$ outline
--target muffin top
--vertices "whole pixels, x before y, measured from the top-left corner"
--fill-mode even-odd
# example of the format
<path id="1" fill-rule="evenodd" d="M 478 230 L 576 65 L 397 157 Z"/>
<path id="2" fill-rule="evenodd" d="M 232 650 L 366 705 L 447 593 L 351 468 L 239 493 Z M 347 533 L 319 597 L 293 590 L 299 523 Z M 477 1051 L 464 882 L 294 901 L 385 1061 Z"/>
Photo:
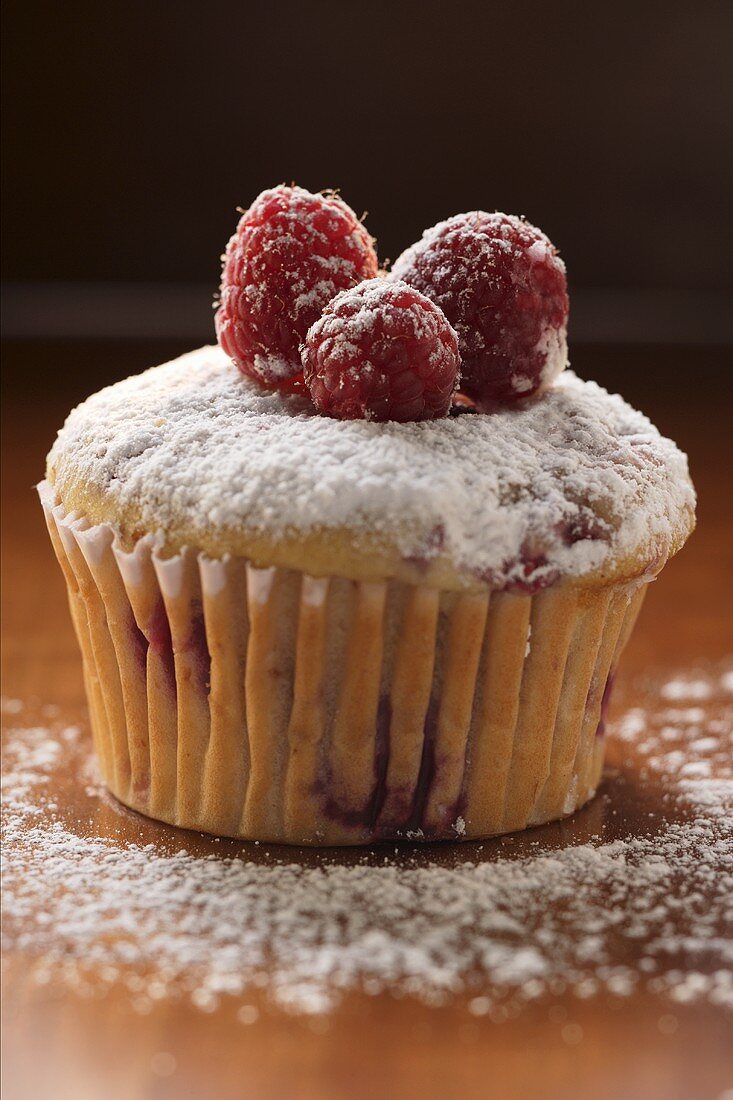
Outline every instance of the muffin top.
<path id="1" fill-rule="evenodd" d="M 110 523 L 127 549 L 143 536 L 155 538 L 160 554 L 174 554 L 187 545 L 214 557 L 241 554 L 257 565 L 299 569 L 314 575 L 339 575 L 363 580 L 394 578 L 456 589 L 494 587 L 535 590 L 564 576 L 596 583 L 656 572 L 693 529 L 695 497 L 685 455 L 621 398 L 566 371 L 552 390 L 522 405 L 485 415 L 471 411 L 436 420 L 400 424 L 334 420 L 317 414 L 306 397 L 267 392 L 242 376 L 220 348 L 205 347 L 98 392 L 71 412 L 48 456 L 47 475 L 63 505 L 96 523 Z"/>

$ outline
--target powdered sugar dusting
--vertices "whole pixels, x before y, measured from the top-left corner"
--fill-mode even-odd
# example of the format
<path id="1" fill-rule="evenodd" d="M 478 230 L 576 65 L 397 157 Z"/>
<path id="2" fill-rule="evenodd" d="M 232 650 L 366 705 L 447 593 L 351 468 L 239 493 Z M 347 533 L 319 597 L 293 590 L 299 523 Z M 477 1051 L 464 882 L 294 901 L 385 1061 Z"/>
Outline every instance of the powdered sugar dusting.
<path id="1" fill-rule="evenodd" d="M 383 536 L 404 558 L 428 560 L 441 552 L 470 577 L 506 584 L 586 574 L 637 554 L 650 562 L 661 559 L 690 529 L 695 498 L 684 455 L 626 402 L 565 371 L 551 391 L 521 409 L 408 424 L 336 421 L 317 415 L 302 397 L 268 393 L 241 377 L 219 348 L 204 348 L 99 392 L 72 412 L 51 451 L 48 466 L 63 495 L 64 477 L 81 478 L 123 508 L 136 507 L 146 528 L 175 535 L 177 524 L 201 533 L 202 544 L 212 528 L 275 536 L 339 527 Z M 432 536 L 438 525 L 445 534 L 439 549 Z"/>
<path id="2" fill-rule="evenodd" d="M 195 854 L 199 839 L 160 829 L 156 844 L 134 843 L 136 818 L 118 809 L 112 826 L 100 833 L 100 793 L 93 787 L 86 792 L 87 827 L 79 828 L 83 808 L 56 806 L 57 771 L 63 754 L 76 753 L 84 774 L 87 748 L 71 728 L 15 727 L 6 749 L 4 902 L 6 950 L 27 956 L 34 982 L 60 981 L 90 995 L 122 982 L 138 1012 L 148 1012 L 157 999 L 185 996 L 202 1011 L 213 1011 L 222 997 L 260 998 L 295 1014 L 333 1011 L 345 992 L 394 993 L 415 997 L 429 1005 L 464 999 L 471 1015 L 501 1018 L 509 999 L 516 1013 L 523 1003 L 563 990 L 582 1000 L 602 993 L 625 998 L 641 988 L 681 1004 L 697 1001 L 733 1006 L 733 954 L 729 933 L 733 910 L 733 855 L 731 737 L 733 713 L 718 669 L 694 674 L 711 687 L 705 710 L 693 698 L 670 705 L 638 705 L 618 722 L 611 752 L 642 804 L 653 786 L 668 790 L 664 820 L 651 816 L 643 834 L 614 831 L 614 791 L 611 785 L 605 821 L 593 820 L 601 835 L 589 835 L 586 822 L 604 800 L 563 826 L 563 848 L 537 839 L 512 859 L 512 840 L 412 852 L 409 847 L 334 855 L 229 843 L 220 855 L 210 840 L 207 854 Z M 244 1023 L 257 1019 L 247 1006 Z"/>
<path id="3" fill-rule="evenodd" d="M 549 387 L 561 374 L 565 367 L 568 360 L 567 334 L 565 329 L 559 330 L 552 326 L 548 326 L 545 330 L 537 344 L 536 349 L 544 358 L 544 364 L 541 375 L 541 384 L 543 389 Z"/>

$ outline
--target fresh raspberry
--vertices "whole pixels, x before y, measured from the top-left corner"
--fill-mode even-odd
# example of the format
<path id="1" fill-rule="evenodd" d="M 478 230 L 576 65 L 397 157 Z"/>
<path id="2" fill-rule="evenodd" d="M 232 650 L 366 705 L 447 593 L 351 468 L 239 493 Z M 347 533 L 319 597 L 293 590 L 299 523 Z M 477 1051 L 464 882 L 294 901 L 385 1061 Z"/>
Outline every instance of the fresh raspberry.
<path id="1" fill-rule="evenodd" d="M 316 408 L 325 414 L 345 419 L 364 419 L 378 421 L 416 421 L 447 416 L 459 377 L 458 337 L 439 308 L 424 295 L 403 283 L 379 279 L 367 281 L 336 296 L 309 331 L 302 351 L 305 380 Z"/>
<path id="2" fill-rule="evenodd" d="M 548 388 L 566 365 L 568 300 L 564 265 L 551 242 L 541 231 L 516 216 L 478 211 L 457 215 L 428 229 L 420 240 L 404 252 L 393 265 L 392 276 L 417 288 L 439 305 L 458 333 L 461 356 L 461 390 L 485 407 L 511 404 Z"/>
<path id="3" fill-rule="evenodd" d="M 336 293 L 378 273 L 378 263 L 372 239 L 351 208 L 334 194 L 313 194 L 299 187 L 279 186 L 261 193 L 242 217 L 224 255 L 219 308 L 215 318 L 219 344 L 245 375 L 265 385 L 279 387 L 301 373 L 299 348 L 308 329 Z"/>

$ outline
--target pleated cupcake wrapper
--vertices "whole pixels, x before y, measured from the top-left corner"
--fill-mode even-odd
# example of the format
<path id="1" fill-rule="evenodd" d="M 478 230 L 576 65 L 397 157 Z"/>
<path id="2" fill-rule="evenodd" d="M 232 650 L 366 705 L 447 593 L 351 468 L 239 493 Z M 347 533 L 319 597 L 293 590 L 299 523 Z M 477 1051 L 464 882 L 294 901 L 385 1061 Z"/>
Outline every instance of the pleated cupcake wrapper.
<path id="1" fill-rule="evenodd" d="M 279 842 L 314 844 L 352 844 L 391 838 L 427 839 L 484 837 L 555 819 L 573 812 L 596 792 L 603 761 L 603 713 L 615 669 L 644 599 L 645 579 L 590 588 L 563 581 L 533 595 L 503 592 L 450 593 L 423 586 L 319 578 L 279 568 L 261 569 L 236 556 L 217 560 L 190 551 L 164 558 L 150 536 L 125 552 L 109 525 L 94 526 L 57 503 L 52 487 L 43 482 L 39 490 L 53 544 L 67 583 L 72 617 L 80 645 L 94 740 L 104 781 L 121 802 L 156 819 L 212 833 Z"/>

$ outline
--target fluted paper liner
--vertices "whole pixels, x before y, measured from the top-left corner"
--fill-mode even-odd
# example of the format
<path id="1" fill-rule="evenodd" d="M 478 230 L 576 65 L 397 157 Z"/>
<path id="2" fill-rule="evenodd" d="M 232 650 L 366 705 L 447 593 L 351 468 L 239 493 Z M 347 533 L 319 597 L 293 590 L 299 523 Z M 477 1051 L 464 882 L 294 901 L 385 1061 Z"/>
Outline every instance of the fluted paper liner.
<path id="1" fill-rule="evenodd" d="M 104 781 L 118 800 L 145 814 L 176 825 L 229 836 L 301 844 L 356 844 L 382 839 L 463 839 L 489 836 L 566 816 L 585 803 L 597 789 L 603 762 L 605 706 L 618 662 L 639 611 L 649 577 L 594 588 L 563 581 L 533 595 L 499 591 L 464 594 L 393 582 L 354 582 L 338 577 L 318 578 L 279 568 L 259 569 L 239 557 L 213 560 L 191 551 L 164 558 L 148 535 L 128 553 L 118 545 L 112 529 L 65 511 L 46 482 L 39 490 L 54 548 L 67 584 L 72 618 L 80 645 L 94 741 Z"/>

